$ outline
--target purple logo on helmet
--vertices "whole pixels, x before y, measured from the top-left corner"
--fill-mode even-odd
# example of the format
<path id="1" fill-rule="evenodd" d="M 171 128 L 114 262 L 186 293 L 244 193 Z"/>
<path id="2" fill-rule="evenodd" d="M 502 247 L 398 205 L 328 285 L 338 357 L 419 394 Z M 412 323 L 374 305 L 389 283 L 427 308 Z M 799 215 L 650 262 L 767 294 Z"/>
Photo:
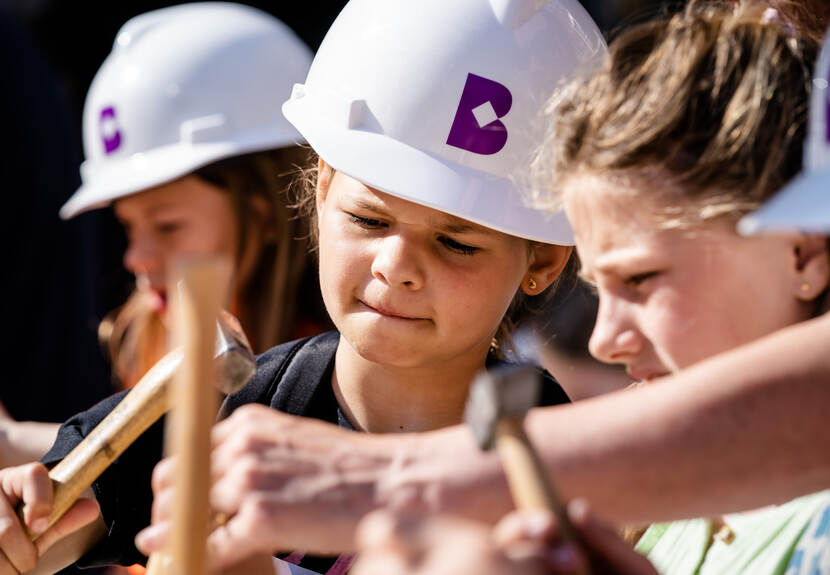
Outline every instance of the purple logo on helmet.
<path id="1" fill-rule="evenodd" d="M 99 131 L 106 154 L 110 154 L 117 150 L 121 144 L 121 132 L 119 131 L 114 107 L 110 106 L 101 110 L 99 120 Z"/>
<path id="2" fill-rule="evenodd" d="M 505 146 L 508 136 L 506 127 L 499 119 L 508 114 L 512 105 L 512 96 L 508 88 L 492 80 L 469 73 L 446 144 L 482 155 L 491 155 L 497 153 Z"/>

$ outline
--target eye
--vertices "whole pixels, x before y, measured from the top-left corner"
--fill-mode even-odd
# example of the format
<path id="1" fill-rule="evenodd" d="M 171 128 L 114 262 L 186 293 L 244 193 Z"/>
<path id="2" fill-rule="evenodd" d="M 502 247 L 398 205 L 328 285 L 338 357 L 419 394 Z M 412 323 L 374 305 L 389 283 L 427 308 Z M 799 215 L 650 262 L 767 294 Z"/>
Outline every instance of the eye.
<path id="1" fill-rule="evenodd" d="M 651 271 L 649 272 L 639 273 L 627 277 L 623 279 L 623 282 L 626 286 L 634 288 L 638 287 L 643 284 L 647 280 L 657 276 L 659 272 L 655 271 Z"/>
<path id="2" fill-rule="evenodd" d="M 455 252 L 466 255 L 474 255 L 480 248 L 461 243 L 449 237 L 443 236 L 438 240 L 449 249 Z"/>
<path id="3" fill-rule="evenodd" d="M 364 228 L 369 229 L 376 229 L 381 227 L 385 224 L 381 220 L 359 216 L 355 214 L 347 212 L 350 220 L 354 223 Z"/>
<path id="4" fill-rule="evenodd" d="M 157 233 L 164 234 L 172 234 L 180 230 L 184 227 L 184 222 L 176 220 L 172 220 L 170 221 L 159 221 L 154 224 L 154 228 Z"/>

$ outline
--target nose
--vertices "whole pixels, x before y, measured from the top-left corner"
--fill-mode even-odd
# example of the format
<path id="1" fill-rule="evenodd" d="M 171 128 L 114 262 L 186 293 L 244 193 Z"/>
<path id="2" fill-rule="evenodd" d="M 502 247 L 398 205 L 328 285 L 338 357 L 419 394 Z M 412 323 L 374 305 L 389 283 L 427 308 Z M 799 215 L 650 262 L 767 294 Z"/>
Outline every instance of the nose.
<path id="1" fill-rule="evenodd" d="M 642 351 L 643 336 L 637 328 L 629 304 L 616 297 L 600 297 L 596 322 L 589 343 L 589 352 L 601 362 L 626 364 L 628 359 L 633 357 Z"/>
<path id="2" fill-rule="evenodd" d="M 135 275 L 146 274 L 156 272 L 163 268 L 158 247 L 150 234 L 136 233 L 130 233 L 128 240 L 128 245 L 124 255 L 123 261 L 125 268 Z"/>
<path id="3" fill-rule="evenodd" d="M 420 261 L 419 248 L 413 238 L 408 238 L 401 234 L 387 236 L 379 240 L 379 246 L 374 256 L 371 270 L 374 277 L 392 287 L 398 286 L 414 290 L 420 289 L 424 284 L 424 275 Z"/>

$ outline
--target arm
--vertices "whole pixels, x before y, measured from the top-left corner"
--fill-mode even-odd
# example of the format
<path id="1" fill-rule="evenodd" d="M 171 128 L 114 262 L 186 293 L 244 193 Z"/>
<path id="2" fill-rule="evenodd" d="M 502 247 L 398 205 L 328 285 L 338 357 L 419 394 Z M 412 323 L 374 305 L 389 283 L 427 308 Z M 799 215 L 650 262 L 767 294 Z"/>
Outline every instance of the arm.
<path id="1" fill-rule="evenodd" d="M 0 418 L 0 468 L 18 465 L 39 460 L 49 449 L 54 443 L 60 424 L 33 422 L 19 422 L 8 417 Z"/>
<path id="2" fill-rule="evenodd" d="M 642 522 L 703 515 L 765 505 L 824 488 L 830 483 L 830 426 L 826 426 L 830 392 L 830 315 L 790 328 L 644 388 L 612 394 L 576 404 L 542 409 L 530 415 L 528 426 L 558 486 L 568 498 L 583 496 L 603 515 L 617 521 Z M 494 522 L 512 506 L 496 456 L 479 454 L 469 430 L 460 426 L 418 435 L 370 436 L 348 432 L 323 423 L 290 417 L 259 406 L 245 406 L 215 429 L 213 506 L 232 518 L 212 535 L 210 546 L 219 563 L 235 561 L 253 552 L 300 548 L 312 551 L 352 550 L 355 524 L 368 511 L 380 507 L 446 512 Z M 158 497 L 157 522 L 142 541 L 145 551 L 156 550 L 163 539 L 165 513 Z M 157 493 L 170 487 L 171 465 L 158 468 L 153 482 Z"/>
<path id="3" fill-rule="evenodd" d="M 830 315 L 786 329 L 742 348 L 711 359 L 650 386 L 604 396 L 570 405 L 537 410 L 528 417 L 528 428 L 560 490 L 569 498 L 585 496 L 600 513 L 620 522 L 646 522 L 700 516 L 762 506 L 826 488 L 830 481 L 830 428 L 827 424 L 830 386 Z M 511 506 L 498 464 L 491 456 L 476 455 L 471 437 L 462 427 L 406 438 L 398 448 L 406 452 L 406 465 L 386 470 L 389 489 L 384 503 L 394 502 L 397 493 L 412 491 L 429 508 L 492 521 Z"/>

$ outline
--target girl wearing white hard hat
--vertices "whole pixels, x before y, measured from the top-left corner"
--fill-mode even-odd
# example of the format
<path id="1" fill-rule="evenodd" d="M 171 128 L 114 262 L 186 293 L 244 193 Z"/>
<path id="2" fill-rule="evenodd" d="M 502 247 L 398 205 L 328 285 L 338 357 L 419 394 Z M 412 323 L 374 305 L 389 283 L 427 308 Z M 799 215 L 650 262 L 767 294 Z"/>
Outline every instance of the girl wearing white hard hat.
<path id="1" fill-rule="evenodd" d="M 111 352 L 116 374 L 129 387 L 165 352 L 166 270 L 171 259 L 185 255 L 222 255 L 235 263 L 233 284 L 227 306 L 238 316 L 255 349 L 260 351 L 298 335 L 296 320 L 314 306 L 314 293 L 299 293 L 305 266 L 304 232 L 288 206 L 286 194 L 293 167 L 304 162 L 306 154 L 297 144 L 303 139 L 272 105 L 293 83 L 304 78 L 312 54 L 288 27 L 269 15 L 250 7 L 227 3 L 197 3 L 157 10 L 133 18 L 120 29 L 112 51 L 93 80 L 84 106 L 83 129 L 86 160 L 81 167 L 82 185 L 60 211 L 65 219 L 91 209 L 110 206 L 127 231 L 128 246 L 123 263 L 137 277 L 137 289 L 126 304 L 104 323 L 101 333 Z M 297 309 L 297 299 L 312 304 Z"/>
<path id="2" fill-rule="evenodd" d="M 320 156 L 318 174 L 303 204 L 313 208 L 323 297 L 338 331 L 276 347 L 260 356 L 258 374 L 244 390 L 226 401 L 227 412 L 247 403 L 262 403 L 289 413 L 313 417 L 367 432 L 394 432 L 433 429 L 461 421 L 467 390 L 475 373 L 503 355 L 509 344 L 508 309 L 545 292 L 571 262 L 572 233 L 565 217 L 526 207 L 513 177 L 529 158 L 540 104 L 563 78 L 605 50 L 598 30 L 576 0 L 478 0 L 410 2 L 403 0 L 354 0 L 346 6 L 327 35 L 304 84 L 296 86 L 283 112 Z M 105 540 L 85 561 L 112 559 L 125 562 L 140 559 L 132 538 L 149 521 L 149 474 L 161 451 L 156 425 L 94 485 L 108 528 Z M 221 513 L 247 488 L 237 475 L 245 458 L 215 457 L 217 476 L 212 504 Z M 45 463 L 57 461 L 117 402 L 114 398 L 65 425 Z M 164 535 L 168 498 L 169 463 L 157 469 L 154 515 L 160 522 L 142 537 L 145 552 Z M 288 559 L 331 574 L 344 571 L 349 558 L 310 559 L 303 551 L 324 551 L 309 540 L 300 553 L 278 542 L 256 551 L 290 551 Z M 568 400 L 559 387 L 550 380 L 539 401 L 550 404 Z M 223 130 L 205 119 L 191 126 L 198 141 Z M 118 498 L 146 515 L 124 518 L 108 504 Z M 257 411 L 248 407 L 231 418 L 241 424 L 255 420 Z M 232 516 L 224 529 L 233 529 L 248 513 Z"/>

